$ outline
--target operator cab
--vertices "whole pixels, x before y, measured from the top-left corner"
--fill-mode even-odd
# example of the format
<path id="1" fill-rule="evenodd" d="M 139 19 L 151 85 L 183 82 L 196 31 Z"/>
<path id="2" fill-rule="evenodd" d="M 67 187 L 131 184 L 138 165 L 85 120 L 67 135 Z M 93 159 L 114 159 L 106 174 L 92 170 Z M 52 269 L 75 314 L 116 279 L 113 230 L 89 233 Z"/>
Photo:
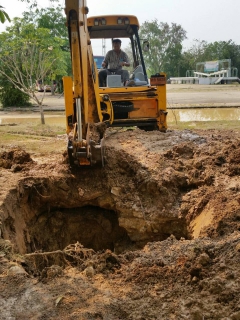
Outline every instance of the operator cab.
<path id="1" fill-rule="evenodd" d="M 88 25 L 88 29 L 89 35 L 91 40 L 96 39 L 102 40 L 105 39 L 109 39 L 120 38 L 121 40 L 128 39 L 131 45 L 131 56 L 127 53 L 132 64 L 133 69 L 130 75 L 130 86 L 148 86 L 148 78 L 144 61 L 143 56 L 143 51 L 148 51 L 149 47 L 149 44 L 147 40 L 141 41 L 138 33 L 139 27 L 139 23 L 137 17 L 132 15 L 126 15 L 121 16 L 117 15 L 109 15 L 105 16 L 96 16 L 87 18 Z M 120 87 L 124 85 L 120 76 L 112 72 L 112 74 L 108 75 L 106 85 L 108 87 Z M 127 70 L 122 70 L 125 72 L 130 72 Z"/>

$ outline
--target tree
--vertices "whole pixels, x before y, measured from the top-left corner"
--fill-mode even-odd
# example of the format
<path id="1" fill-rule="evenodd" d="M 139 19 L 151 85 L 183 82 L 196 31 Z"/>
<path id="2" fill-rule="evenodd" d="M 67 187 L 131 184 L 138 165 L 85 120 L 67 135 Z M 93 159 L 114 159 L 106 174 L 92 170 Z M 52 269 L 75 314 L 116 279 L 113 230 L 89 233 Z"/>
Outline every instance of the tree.
<path id="1" fill-rule="evenodd" d="M 40 9 L 36 8 L 35 11 L 31 10 L 23 13 L 23 17 L 27 23 L 34 23 L 37 28 L 45 28 L 50 30 L 50 34 L 54 37 L 58 37 L 62 39 L 66 39 L 67 42 L 68 40 L 68 34 L 67 29 L 65 24 L 66 20 L 66 18 L 63 14 L 63 8 L 59 5 L 57 5 L 57 6 L 49 8 L 44 8 Z"/>
<path id="2" fill-rule="evenodd" d="M 64 73 L 55 73 L 57 82 L 60 82 L 62 78 L 66 73 L 71 75 L 71 63 L 69 43 L 68 35 L 68 31 L 65 24 L 67 18 L 63 15 L 63 11 L 62 6 L 58 5 L 53 8 L 45 8 L 40 10 L 37 8 L 28 12 L 23 12 L 23 17 L 27 23 L 33 23 L 38 28 L 44 28 L 49 30 L 52 37 L 56 37 L 61 39 L 61 43 L 60 48 L 64 57 L 65 63 Z"/>
<path id="3" fill-rule="evenodd" d="M 221 41 L 217 42 L 209 43 L 206 48 L 206 55 L 209 61 L 214 60 L 232 59 L 231 60 L 231 65 L 235 67 L 239 70 L 240 70 L 240 45 L 235 44 L 232 40 L 227 40 L 229 41 Z"/>
<path id="4" fill-rule="evenodd" d="M 148 52 L 144 52 L 145 60 L 148 71 L 151 75 L 161 71 L 166 72 L 170 76 L 174 76 L 178 75 L 179 68 L 179 64 L 181 59 L 182 47 L 182 43 L 185 38 L 186 40 L 186 31 L 179 25 L 175 23 L 171 23 L 171 26 L 167 23 L 159 22 L 156 19 L 150 22 L 146 21 L 141 25 L 140 32 L 140 37 L 143 39 L 148 39 L 150 44 L 150 49 Z"/>
<path id="5" fill-rule="evenodd" d="M 196 63 L 199 62 L 203 62 L 208 60 L 208 56 L 206 52 L 206 51 L 208 44 L 206 41 L 202 40 L 195 39 L 193 43 L 189 49 L 184 52 L 183 52 L 181 60 L 181 72 L 180 76 L 186 76 L 187 69 L 188 70 L 196 70 Z"/>
<path id="6" fill-rule="evenodd" d="M 3 23 L 7 20 L 10 22 L 11 21 L 7 13 L 3 10 L 5 8 L 0 5 L 0 22 Z"/>
<path id="7" fill-rule="evenodd" d="M 26 24 L 24 19 L 15 18 L 13 27 L 7 27 L 7 32 L 2 33 L 0 36 L 1 47 L 0 58 L 1 69 L 0 67 L 0 75 L 5 78 L 18 89 L 26 94 L 34 100 L 40 108 L 42 124 L 45 124 L 42 104 L 43 102 L 44 94 L 41 99 L 36 95 L 35 89 L 37 80 L 41 80 L 43 84 L 47 76 L 51 75 L 52 72 L 60 73 L 64 73 L 65 63 L 61 48 L 61 39 L 54 37 L 50 37 L 50 29 L 40 28 L 36 29 L 34 24 Z"/>
<path id="8" fill-rule="evenodd" d="M 232 40 L 208 43 L 205 41 L 195 40 L 193 45 L 189 49 L 183 53 L 182 58 L 183 73 L 182 76 L 185 76 L 187 70 L 196 70 L 196 63 L 201 62 L 217 60 L 231 59 L 231 63 L 232 67 L 236 67 L 240 71 L 240 45 L 235 44 Z M 224 68 L 224 64 L 222 67 Z"/>

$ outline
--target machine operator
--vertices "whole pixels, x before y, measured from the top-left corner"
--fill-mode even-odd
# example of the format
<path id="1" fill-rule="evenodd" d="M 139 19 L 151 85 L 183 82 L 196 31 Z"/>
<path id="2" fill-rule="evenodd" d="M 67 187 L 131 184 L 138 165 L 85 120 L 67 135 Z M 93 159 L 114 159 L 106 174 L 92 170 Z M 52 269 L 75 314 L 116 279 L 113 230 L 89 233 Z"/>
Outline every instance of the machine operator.
<path id="1" fill-rule="evenodd" d="M 99 71 L 99 85 L 100 87 L 104 87 L 106 85 L 106 81 L 107 75 L 115 74 L 117 75 L 121 75 L 121 78 L 124 85 L 128 84 L 129 78 L 129 73 L 127 70 L 123 70 L 122 67 L 124 66 L 128 67 L 130 66 L 129 59 L 127 55 L 124 51 L 121 50 L 121 40 L 119 39 L 113 39 L 112 43 L 113 45 L 113 49 L 107 52 L 107 53 L 102 63 L 102 67 L 104 68 Z"/>

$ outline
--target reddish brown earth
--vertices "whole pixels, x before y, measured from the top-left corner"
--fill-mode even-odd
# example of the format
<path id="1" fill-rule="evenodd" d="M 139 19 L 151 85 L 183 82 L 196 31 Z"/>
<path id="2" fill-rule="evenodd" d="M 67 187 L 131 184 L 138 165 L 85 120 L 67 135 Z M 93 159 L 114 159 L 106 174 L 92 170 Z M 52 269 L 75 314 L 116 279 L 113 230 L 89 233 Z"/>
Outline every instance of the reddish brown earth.
<path id="1" fill-rule="evenodd" d="M 33 160 L 31 155 L 19 148 L 0 149 L 0 217 L 1 221 L 0 250 L 0 320 L 14 319 L 18 320 L 33 319 L 103 319 L 107 320 L 142 319 L 185 319 L 204 320 L 209 319 L 240 320 L 240 144 L 239 133 L 235 131 L 199 130 L 170 131 L 166 133 L 116 129 L 107 131 L 106 146 L 106 164 L 104 168 L 70 168 L 60 153 Z"/>

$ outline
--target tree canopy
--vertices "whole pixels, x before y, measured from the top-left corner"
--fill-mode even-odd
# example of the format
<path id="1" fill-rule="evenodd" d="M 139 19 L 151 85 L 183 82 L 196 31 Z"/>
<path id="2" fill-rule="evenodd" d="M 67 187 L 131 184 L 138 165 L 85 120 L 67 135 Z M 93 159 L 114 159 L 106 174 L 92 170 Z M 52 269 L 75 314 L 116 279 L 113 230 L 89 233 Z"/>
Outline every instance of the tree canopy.
<path id="1" fill-rule="evenodd" d="M 57 8 L 48 8 L 40 10 L 25 12 L 23 18 L 14 18 L 11 26 L 6 28 L 6 31 L 0 34 L 1 49 L 0 54 L 0 71 L 1 93 L 7 85 L 6 79 L 16 88 L 23 92 L 36 101 L 38 105 L 42 105 L 42 101 L 39 101 L 35 93 L 36 81 L 40 80 L 44 83 L 51 83 L 53 79 L 60 80 L 65 75 L 69 73 L 70 59 L 68 47 L 68 40 L 62 8 L 58 5 Z M 53 24 L 48 22 L 53 20 Z"/>
<path id="2" fill-rule="evenodd" d="M 236 44 L 231 40 L 225 41 L 217 41 L 209 43 L 205 41 L 195 40 L 193 44 L 190 48 L 183 52 L 182 56 L 181 65 L 181 76 L 185 76 L 187 70 L 196 70 L 196 63 L 199 62 L 211 61 L 218 60 L 231 59 L 231 66 L 236 68 L 240 71 L 240 45 Z"/>
<path id="3" fill-rule="evenodd" d="M 160 22 L 156 19 L 152 21 L 146 21 L 141 25 L 140 32 L 140 37 L 143 39 L 148 39 L 150 43 L 150 49 L 148 52 L 144 52 L 145 60 L 148 71 L 151 74 L 161 71 L 163 71 L 170 75 L 177 74 L 179 61 L 181 60 L 182 47 L 182 43 L 186 38 L 186 31 L 179 25 L 175 23 L 171 23 L 171 26 L 167 23 Z"/>
<path id="4" fill-rule="evenodd" d="M 70 58 L 68 44 L 67 28 L 65 26 L 65 18 L 63 15 L 63 9 L 58 5 L 58 7 L 32 10 L 23 13 L 23 18 L 14 18 L 11 26 L 6 28 L 6 31 L 0 34 L 1 48 L 0 56 L 2 60 L 2 67 L 3 65 L 3 59 L 9 58 L 12 55 L 22 54 L 26 47 L 26 42 L 28 45 L 28 51 L 32 53 L 37 51 L 42 54 L 48 52 L 48 56 L 51 61 L 47 61 L 51 66 L 51 70 L 41 75 L 49 78 L 46 80 L 50 81 L 54 75 L 60 79 L 70 72 Z M 36 79 L 39 78 L 39 70 L 35 66 L 31 71 L 31 76 Z M 23 63 L 31 63 L 30 59 Z M 19 61 L 24 59 L 22 57 Z M 37 63 L 36 66 L 40 67 Z"/>
<path id="5" fill-rule="evenodd" d="M 38 28 L 46 28 L 50 30 L 50 35 L 54 37 L 58 37 L 64 39 L 68 42 L 68 37 L 66 25 L 65 24 L 66 18 L 63 14 L 63 8 L 58 4 L 59 5 L 49 8 L 45 8 L 41 9 L 35 8 L 35 10 L 31 10 L 23 13 L 23 17 L 27 23 L 32 23 Z"/>

